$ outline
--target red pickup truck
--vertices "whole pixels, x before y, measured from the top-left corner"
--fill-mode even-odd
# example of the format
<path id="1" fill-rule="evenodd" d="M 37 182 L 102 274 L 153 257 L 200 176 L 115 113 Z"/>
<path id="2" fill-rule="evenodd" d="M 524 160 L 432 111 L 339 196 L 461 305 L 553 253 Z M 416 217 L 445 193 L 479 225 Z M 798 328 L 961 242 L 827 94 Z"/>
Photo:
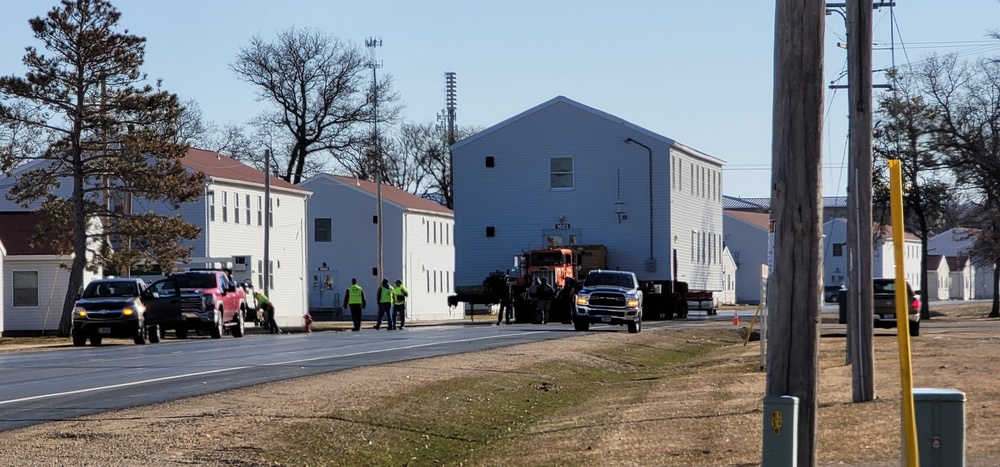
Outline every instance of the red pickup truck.
<path id="1" fill-rule="evenodd" d="M 245 316 L 247 308 L 247 299 L 243 288 L 233 281 L 225 270 L 195 270 L 173 274 L 150 285 L 142 297 L 143 302 L 146 306 L 145 323 L 152 342 L 153 336 L 162 337 L 166 330 L 174 330 L 178 339 L 186 339 L 188 331 L 207 331 L 212 338 L 221 338 L 225 328 L 229 328 L 234 337 L 243 337 L 245 329 Z"/>

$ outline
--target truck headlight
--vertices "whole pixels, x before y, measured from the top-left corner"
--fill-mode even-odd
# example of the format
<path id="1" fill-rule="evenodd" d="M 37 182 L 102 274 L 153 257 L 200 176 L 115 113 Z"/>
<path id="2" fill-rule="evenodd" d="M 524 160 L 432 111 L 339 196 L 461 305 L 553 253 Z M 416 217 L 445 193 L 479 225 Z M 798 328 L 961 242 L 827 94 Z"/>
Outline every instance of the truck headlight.
<path id="1" fill-rule="evenodd" d="M 130 316 L 134 314 L 135 312 L 133 308 L 127 307 L 123 309 L 123 315 L 126 316 Z"/>
<path id="2" fill-rule="evenodd" d="M 87 317 L 87 313 L 85 309 L 81 307 L 76 307 L 73 312 L 74 316 L 78 317 L 79 318 L 86 319 Z"/>
<path id="3" fill-rule="evenodd" d="M 632 308 L 636 308 L 639 306 L 639 302 L 637 298 L 628 298 L 626 304 L 627 302 L 627 307 Z"/>
<path id="4" fill-rule="evenodd" d="M 581 295 L 577 297 L 576 301 L 577 305 L 584 305 L 584 306 L 588 305 L 588 301 L 589 297 L 584 295 Z"/>

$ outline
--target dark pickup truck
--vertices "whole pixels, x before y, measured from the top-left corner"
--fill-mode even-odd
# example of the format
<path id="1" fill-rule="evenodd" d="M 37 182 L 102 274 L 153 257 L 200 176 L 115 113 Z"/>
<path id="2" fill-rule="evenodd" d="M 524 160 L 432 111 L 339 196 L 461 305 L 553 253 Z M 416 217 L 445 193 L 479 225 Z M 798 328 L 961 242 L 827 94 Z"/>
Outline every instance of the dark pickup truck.
<path id="1" fill-rule="evenodd" d="M 146 290 L 145 284 L 141 279 L 127 278 L 110 278 L 108 279 L 96 279 L 90 282 L 80 295 L 74 307 L 72 318 L 72 337 L 74 346 L 84 346 L 88 338 L 93 346 L 99 346 L 104 338 L 132 338 L 136 344 L 145 344 L 147 335 L 144 323 L 144 314 L 145 308 L 140 297 Z M 150 342 L 156 342 L 155 338 L 150 337 Z"/>
<path id="2" fill-rule="evenodd" d="M 873 293 L 874 297 L 874 327 L 887 328 L 897 327 L 895 298 L 896 288 L 895 280 L 890 278 L 874 279 Z M 905 282 L 907 297 L 907 303 L 909 322 L 909 336 L 919 336 L 920 314 L 920 303 L 909 284 Z"/>

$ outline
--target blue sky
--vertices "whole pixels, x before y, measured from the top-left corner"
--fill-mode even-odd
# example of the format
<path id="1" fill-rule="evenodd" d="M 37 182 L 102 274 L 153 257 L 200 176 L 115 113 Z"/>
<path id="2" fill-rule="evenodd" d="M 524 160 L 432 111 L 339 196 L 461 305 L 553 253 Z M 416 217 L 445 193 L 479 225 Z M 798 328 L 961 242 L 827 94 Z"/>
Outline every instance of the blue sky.
<path id="1" fill-rule="evenodd" d="M 112 2 L 122 13 L 121 26 L 148 39 L 145 72 L 184 100 L 197 100 L 206 119 L 219 124 L 244 122 L 265 108 L 249 85 L 238 80 L 227 66 L 255 34 L 272 40 L 278 31 L 292 26 L 321 30 L 342 40 L 362 45 L 367 37 L 376 36 L 384 40 L 377 57 L 384 63 L 379 73 L 392 75 L 405 107 L 404 120 L 430 123 L 444 107 L 444 72 L 457 72 L 458 125 L 490 126 L 560 94 L 619 117 L 726 161 L 724 193 L 736 196 L 769 196 L 774 2 L 722 0 L 521 1 L 486 2 L 463 0 L 408 1 L 250 0 L 119 0 Z M 931 53 L 959 53 L 968 58 L 1000 54 L 1000 42 L 988 38 L 989 31 L 1000 30 L 1000 0 L 945 2 L 938 0 L 896 0 L 896 65 L 920 61 Z M 24 47 L 34 43 L 26 20 L 49 11 L 57 0 L 7 1 L 0 16 L 0 74 L 24 74 L 20 62 Z M 839 195 L 846 191 L 846 90 L 826 92 L 823 195 Z M 847 51 L 835 45 L 844 39 L 844 20 L 838 15 L 827 16 L 826 76 L 833 82 L 844 68 Z M 889 9 L 874 12 L 874 39 L 879 49 L 890 44 Z M 892 62 L 888 49 L 873 52 L 874 69 L 889 67 Z"/>

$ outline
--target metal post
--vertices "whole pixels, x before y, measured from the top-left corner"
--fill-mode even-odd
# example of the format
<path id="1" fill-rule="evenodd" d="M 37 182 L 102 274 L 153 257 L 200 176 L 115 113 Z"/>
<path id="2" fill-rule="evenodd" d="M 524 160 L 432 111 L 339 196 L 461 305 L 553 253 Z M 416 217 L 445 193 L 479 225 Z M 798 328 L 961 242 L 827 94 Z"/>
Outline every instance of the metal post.
<path id="1" fill-rule="evenodd" d="M 269 149 L 265 149 L 264 153 L 265 157 L 264 184 L 265 191 L 264 202 L 264 240 L 263 263 L 262 271 L 263 275 L 262 280 L 262 289 L 264 294 L 270 296 L 270 291 L 269 274 L 270 270 L 269 263 L 270 223 L 271 214 L 270 203 L 270 163 L 271 153 Z"/>

